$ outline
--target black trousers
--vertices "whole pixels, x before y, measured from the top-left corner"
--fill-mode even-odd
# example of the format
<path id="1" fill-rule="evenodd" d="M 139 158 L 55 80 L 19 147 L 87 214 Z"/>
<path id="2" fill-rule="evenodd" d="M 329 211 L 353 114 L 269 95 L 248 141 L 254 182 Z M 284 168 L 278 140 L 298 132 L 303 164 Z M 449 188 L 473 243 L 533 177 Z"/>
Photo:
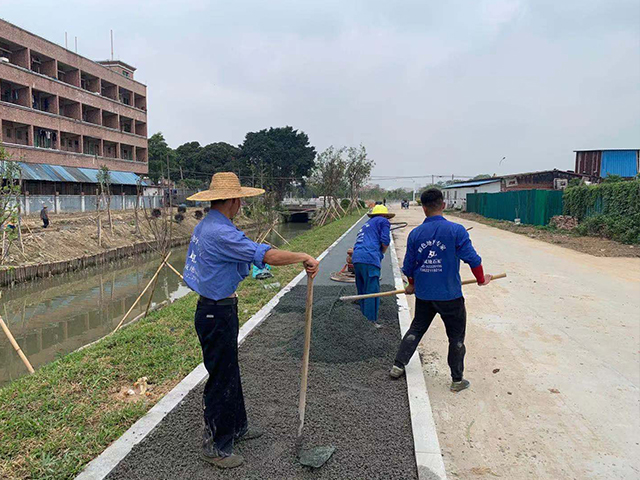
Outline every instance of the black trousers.
<path id="1" fill-rule="evenodd" d="M 42 218 L 43 224 L 43 228 L 47 228 L 49 225 L 49 220 L 48 218 L 44 218 L 43 220 Z"/>
<path id="2" fill-rule="evenodd" d="M 204 390 L 203 399 L 205 430 L 209 427 L 215 446 L 212 453 L 222 457 L 232 454 L 234 440 L 247 431 L 247 419 L 241 383 L 238 359 L 238 341 L 239 323 L 237 305 L 237 300 L 233 301 L 225 300 L 226 304 L 220 305 L 205 303 L 201 299 L 198 303 L 195 316 L 195 327 L 202 348 L 204 364 L 209 374 Z"/>
<path id="3" fill-rule="evenodd" d="M 404 337 L 398 350 L 395 361 L 397 365 L 406 365 L 414 353 L 419 343 L 431 324 L 436 314 L 440 314 L 445 326 L 447 336 L 449 340 L 448 361 L 453 381 L 460 381 L 463 377 L 465 349 L 464 341 L 466 328 L 466 311 L 464 297 L 448 301 L 427 301 L 416 298 L 415 315 L 411 325 Z"/>

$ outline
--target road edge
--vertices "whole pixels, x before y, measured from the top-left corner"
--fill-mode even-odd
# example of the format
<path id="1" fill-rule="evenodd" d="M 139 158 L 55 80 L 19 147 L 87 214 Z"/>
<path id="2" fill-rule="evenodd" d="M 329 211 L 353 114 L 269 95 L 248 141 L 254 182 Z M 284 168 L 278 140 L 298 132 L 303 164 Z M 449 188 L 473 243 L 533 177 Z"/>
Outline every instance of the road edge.
<path id="1" fill-rule="evenodd" d="M 133 447 L 144 439 L 164 418 L 170 412 L 179 405 L 186 395 L 203 381 L 207 376 L 207 372 L 202 362 L 180 382 L 143 416 L 136 422 L 121 436 L 111 444 L 98 456 L 88 463 L 81 473 L 76 476 L 76 480 L 102 480 L 129 454 Z M 248 335 L 266 319 L 279 302 L 281 298 L 300 282 L 305 276 L 304 269 L 246 322 L 240 329 L 238 339 L 238 345 L 242 344 Z M 318 256 L 318 260 L 322 260 L 330 251 L 360 223 L 363 215 L 324 251 Z"/>
<path id="2" fill-rule="evenodd" d="M 424 376 L 422 363 L 417 350 L 405 368 L 415 455 L 419 480 L 435 480 L 435 478 L 446 480 L 446 472 L 429 397 Z M 404 336 L 412 321 L 406 295 L 397 295 L 398 313 L 401 335 Z M 398 257 L 395 248 L 395 242 L 392 234 L 390 245 L 392 265 L 396 289 L 404 288 Z"/>

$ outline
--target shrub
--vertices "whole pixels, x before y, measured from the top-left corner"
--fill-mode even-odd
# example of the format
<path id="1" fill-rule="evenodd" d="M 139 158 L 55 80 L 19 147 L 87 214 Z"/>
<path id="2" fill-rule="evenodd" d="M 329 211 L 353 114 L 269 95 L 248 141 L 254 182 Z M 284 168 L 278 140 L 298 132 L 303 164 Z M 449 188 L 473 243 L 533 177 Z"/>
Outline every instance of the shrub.
<path id="1" fill-rule="evenodd" d="M 182 213 L 182 214 L 186 213 L 187 209 L 186 206 L 182 205 L 179 205 L 177 209 L 178 213 Z"/>
<path id="2" fill-rule="evenodd" d="M 564 213 L 577 218 L 581 222 L 576 231 L 582 234 L 603 236 L 626 243 L 640 243 L 640 180 L 624 181 L 613 178 L 605 183 L 597 185 L 572 187 L 565 190 L 563 197 Z"/>
<path id="3" fill-rule="evenodd" d="M 350 203 L 350 199 L 344 198 L 340 201 L 340 205 L 343 210 L 345 210 L 349 207 Z"/>
<path id="4" fill-rule="evenodd" d="M 203 217 L 203 212 L 201 210 L 197 210 L 194 212 L 194 216 L 197 220 L 201 220 Z"/>
<path id="5" fill-rule="evenodd" d="M 183 214 L 182 213 L 178 213 L 176 214 L 175 214 L 174 218 L 177 223 L 181 223 L 184 219 L 185 218 Z"/>

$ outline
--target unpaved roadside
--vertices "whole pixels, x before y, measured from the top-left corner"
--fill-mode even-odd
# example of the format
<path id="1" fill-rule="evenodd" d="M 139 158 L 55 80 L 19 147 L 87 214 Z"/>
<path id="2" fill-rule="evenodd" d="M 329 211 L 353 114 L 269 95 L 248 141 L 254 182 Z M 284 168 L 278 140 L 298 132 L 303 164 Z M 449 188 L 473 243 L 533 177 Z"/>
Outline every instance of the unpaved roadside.
<path id="1" fill-rule="evenodd" d="M 472 383 L 470 390 L 455 395 L 448 391 L 449 371 L 446 361 L 447 341 L 441 320 L 437 317 L 420 346 L 427 385 L 448 475 L 452 478 L 563 479 L 636 479 L 640 474 L 640 258 L 599 258 L 460 218 L 451 219 L 474 229 L 469 232 L 488 272 L 506 271 L 510 277 L 487 287 L 467 286 L 465 292 L 468 314 L 466 376 Z M 410 211 L 398 209 L 395 221 L 408 221 L 410 227 L 394 232 L 397 254 L 403 261 L 408 233 L 424 219 L 422 210 L 413 206 Z M 463 263 L 460 273 L 464 279 L 473 275 Z M 414 307 L 414 297 L 409 297 L 410 307 Z"/>

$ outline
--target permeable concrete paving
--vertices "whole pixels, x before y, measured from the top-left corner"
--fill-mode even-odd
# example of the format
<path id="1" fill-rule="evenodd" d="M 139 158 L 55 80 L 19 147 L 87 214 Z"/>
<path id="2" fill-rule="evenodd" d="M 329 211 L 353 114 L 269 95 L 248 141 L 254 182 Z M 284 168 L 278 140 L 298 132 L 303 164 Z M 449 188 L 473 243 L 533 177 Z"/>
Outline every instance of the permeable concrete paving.
<path id="1" fill-rule="evenodd" d="M 107 478 L 112 479 L 290 479 L 418 479 L 405 380 L 391 381 L 387 375 L 400 339 L 396 297 L 388 297 L 381 300 L 380 321 L 385 327 L 377 330 L 362 316 L 356 303 L 339 301 L 339 296 L 355 294 L 355 285 L 330 282 L 329 273 L 343 267 L 347 247 L 352 246 L 357 229 L 353 229 L 322 261 L 314 293 L 314 312 L 304 442 L 305 448 L 331 445 L 336 447 L 335 453 L 320 470 L 311 470 L 297 463 L 295 440 L 298 421 L 297 409 L 303 341 L 306 286 L 301 283 L 284 296 L 268 318 L 245 341 L 240 348 L 242 379 L 249 420 L 266 431 L 263 437 L 238 444 L 234 450 L 245 457 L 245 465 L 230 471 L 218 470 L 200 459 L 202 422 L 202 384 L 192 390 L 178 406 L 163 419 L 159 425 L 120 462 Z M 383 265 L 383 290 L 393 289 L 393 277 L 389 259 Z"/>

